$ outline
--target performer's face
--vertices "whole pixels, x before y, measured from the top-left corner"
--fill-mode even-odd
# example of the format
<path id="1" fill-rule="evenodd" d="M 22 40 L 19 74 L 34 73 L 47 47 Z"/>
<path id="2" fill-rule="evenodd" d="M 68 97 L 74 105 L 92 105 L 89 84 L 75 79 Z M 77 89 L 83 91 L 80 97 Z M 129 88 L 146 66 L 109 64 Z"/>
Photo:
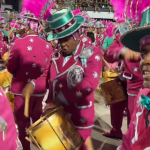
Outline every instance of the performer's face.
<path id="1" fill-rule="evenodd" d="M 89 27 L 88 30 L 88 32 L 93 32 L 93 28 L 91 27 Z"/>
<path id="2" fill-rule="evenodd" d="M 101 29 L 99 28 L 97 28 L 97 33 L 100 34 L 101 33 Z"/>
<path id="3" fill-rule="evenodd" d="M 68 55 L 72 53 L 76 50 L 77 45 L 79 44 L 79 40 L 75 40 L 73 36 L 71 34 L 70 36 L 60 39 L 59 38 L 59 42 L 61 46 L 61 48 L 64 53 Z"/>
<path id="4" fill-rule="evenodd" d="M 140 65 L 143 76 L 144 83 L 143 81 L 143 83 L 145 88 L 150 88 L 150 44 L 146 44 L 146 45 L 142 47 L 141 52 L 142 59 Z"/>

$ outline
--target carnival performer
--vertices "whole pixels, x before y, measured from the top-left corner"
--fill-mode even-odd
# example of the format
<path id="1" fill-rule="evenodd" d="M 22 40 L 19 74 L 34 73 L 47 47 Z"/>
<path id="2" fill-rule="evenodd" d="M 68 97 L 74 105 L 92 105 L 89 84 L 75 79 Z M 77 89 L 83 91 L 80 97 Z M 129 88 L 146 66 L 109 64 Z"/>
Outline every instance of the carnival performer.
<path id="1" fill-rule="evenodd" d="M 81 10 L 79 9 L 75 10 L 74 10 L 73 14 L 75 15 L 79 15 L 83 17 L 84 17 L 85 21 L 84 22 L 81 26 L 79 30 L 81 41 L 86 45 L 91 45 L 92 44 L 92 40 L 87 36 L 88 26 L 90 20 L 90 16 L 89 18 L 88 14 L 81 12 Z"/>
<path id="2" fill-rule="evenodd" d="M 15 124 L 13 113 L 8 100 L 7 99 L 7 98 L 2 89 L 1 87 L 0 89 L 0 145 L 1 149 L 6 150 L 23 150 L 22 146 L 18 138 Z"/>
<path id="3" fill-rule="evenodd" d="M 36 79 L 42 75 L 47 65 L 49 64 L 51 55 L 53 50 L 50 44 L 39 37 L 38 33 L 39 22 L 38 20 L 43 9 L 44 5 L 37 5 L 37 9 L 32 9 L 28 0 L 27 1 L 23 1 L 23 10 L 28 7 L 28 13 L 25 15 L 27 19 L 28 24 L 27 25 L 27 37 L 16 40 L 15 41 L 14 45 L 11 50 L 7 64 L 7 68 L 9 72 L 13 75 L 13 77 L 11 85 L 11 93 L 15 95 L 14 102 L 15 100 L 15 111 L 14 113 L 17 120 L 18 127 L 19 133 L 19 137 L 25 150 L 30 150 L 30 143 L 26 140 L 25 139 L 26 135 L 26 131 L 25 131 L 30 125 L 30 118 L 26 118 L 24 115 L 24 101 L 22 97 L 22 91 L 25 85 L 29 82 L 34 79 Z M 29 114 L 32 119 L 33 123 L 34 122 L 39 119 L 42 113 L 42 101 L 46 92 L 46 88 L 44 91 L 40 92 L 34 92 L 32 96 L 31 95 L 30 112 Z"/>
<path id="4" fill-rule="evenodd" d="M 113 42 L 115 37 L 116 37 L 116 30 L 118 29 L 113 23 L 109 23 L 109 27 L 107 29 L 107 36 L 103 42 L 102 48 L 103 46 L 102 50 L 103 48 L 103 51 L 105 51 L 110 47 Z M 113 63 L 109 63 L 109 67 L 108 65 L 105 65 L 105 71 L 107 71 L 111 69 L 115 69 L 118 68 L 118 63 L 120 62 L 117 61 Z"/>
<path id="5" fill-rule="evenodd" d="M 116 26 L 115 28 L 115 25 L 111 23 L 110 25 L 109 23 L 109 27 L 107 29 L 107 36 L 104 41 L 103 44 L 103 50 L 107 50 L 112 43 L 113 43 L 115 36 L 117 28 Z"/>
<path id="6" fill-rule="evenodd" d="M 53 40 L 58 39 L 61 45 L 62 50 L 52 56 L 52 64 L 46 69 L 44 73 L 40 78 L 36 80 L 32 80 L 31 82 L 27 84 L 23 91 L 23 97 L 25 98 L 30 97 L 33 92 L 42 92 L 43 89 L 46 89 L 46 79 L 49 78 L 50 80 L 49 87 L 50 93 L 48 98 L 47 103 L 51 103 L 57 101 L 59 101 L 64 108 L 66 112 L 70 115 L 71 120 L 78 131 L 84 140 L 85 142 L 81 149 L 82 150 L 88 150 L 86 143 L 87 139 L 91 136 L 92 128 L 94 124 L 94 115 L 95 117 L 94 108 L 94 92 L 97 88 L 102 67 L 102 58 L 101 60 L 102 54 L 100 49 L 94 46 L 85 46 L 83 42 L 80 39 L 79 30 L 85 19 L 81 16 L 73 16 L 73 15 L 70 9 L 64 9 L 55 13 L 50 17 L 47 20 L 54 34 Z M 50 76 L 47 75 L 50 74 Z"/>
<path id="7" fill-rule="evenodd" d="M 97 46 L 101 48 L 102 48 L 102 45 L 104 41 L 105 37 L 104 32 L 103 34 L 102 30 L 104 27 L 103 23 L 101 21 L 97 21 L 96 26 L 96 37 L 95 35 L 96 42 L 96 46 Z"/>
<path id="8" fill-rule="evenodd" d="M 135 53 L 131 50 L 127 49 L 121 44 L 120 39 L 121 34 L 117 34 L 117 35 L 112 44 L 107 50 L 104 55 L 105 59 L 110 63 L 114 63 L 114 62 L 119 60 L 123 60 L 124 66 L 124 70 L 122 70 L 122 74 L 125 79 L 126 79 L 127 83 L 128 104 L 127 115 L 128 125 L 129 123 L 133 113 L 134 103 L 135 105 L 135 99 L 137 95 L 143 87 L 143 79 L 139 65 L 140 65 L 140 55 L 139 53 Z M 113 127 L 110 132 L 110 133 L 107 132 L 102 135 L 109 137 L 122 138 L 122 131 L 121 131 L 123 116 L 123 112 L 127 104 L 127 101 L 122 101 L 124 102 L 117 103 L 111 106 L 111 123 Z M 128 24 L 126 23 L 124 23 L 124 29 L 120 30 L 125 32 L 125 28 L 128 29 Z M 120 6 L 123 2 L 124 6 L 123 9 L 122 10 L 122 14 L 124 13 L 125 1 L 120 2 Z M 114 9 L 116 5 L 115 0 L 114 1 L 112 0 L 112 3 L 114 7 Z M 131 55 L 133 59 L 133 61 L 128 59 Z M 126 10 L 130 10 L 129 6 Z M 121 6 L 117 8 L 121 8 L 122 8 Z M 118 10 L 115 11 L 120 11 L 120 9 Z M 134 59 L 135 57 L 136 61 Z M 129 114 L 128 112 L 129 110 Z M 116 119 L 117 117 L 117 121 Z"/>
<path id="9" fill-rule="evenodd" d="M 141 0 L 143 1 L 138 1 L 138 4 L 136 8 L 132 7 L 131 9 L 130 7 L 130 12 L 135 13 L 137 17 L 133 17 L 134 21 L 139 21 L 140 23 L 139 27 L 131 29 L 125 33 L 121 36 L 121 40 L 122 44 L 128 48 L 141 53 L 141 59 L 140 66 L 142 73 L 144 82 L 144 89 L 140 91 L 135 100 L 135 104 L 133 108 L 134 112 L 127 132 L 125 133 L 124 138 L 122 144 L 118 150 L 146 150 L 150 148 L 150 136 L 149 138 L 150 130 L 150 84 L 149 69 L 150 61 L 149 57 L 150 53 L 150 25 L 149 27 L 150 20 L 145 18 L 149 18 L 150 12 L 150 1 Z M 132 60 L 134 58 L 133 57 L 130 52 L 130 55 L 128 55 L 128 59 Z M 134 0 L 132 5 L 137 4 L 137 0 Z M 137 37 L 135 38 L 133 40 L 133 37 Z M 138 18 L 139 20 L 136 19 Z"/>
<path id="10" fill-rule="evenodd" d="M 5 28 L 5 27 L 1 30 L 0 37 L 0 85 L 4 92 L 6 94 L 9 101 L 11 105 L 13 110 L 14 110 L 14 106 L 13 97 L 14 99 L 13 95 L 9 93 L 9 90 L 12 78 L 12 74 L 9 73 L 6 67 L 6 64 L 9 56 L 10 46 L 8 43 L 9 43 L 8 40 L 8 35 L 10 31 L 9 29 L 8 32 Z M 5 18 L 5 22 L 4 19 L 4 18 L 2 16 L 2 21 L 3 19 L 2 24 L 4 20 L 5 23 L 7 23 Z"/>

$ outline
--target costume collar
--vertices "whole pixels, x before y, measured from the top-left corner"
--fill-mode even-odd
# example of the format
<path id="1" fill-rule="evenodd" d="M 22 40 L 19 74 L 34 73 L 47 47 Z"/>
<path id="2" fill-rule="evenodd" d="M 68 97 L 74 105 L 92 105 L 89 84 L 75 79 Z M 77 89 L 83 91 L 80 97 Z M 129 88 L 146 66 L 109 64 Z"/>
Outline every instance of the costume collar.
<path id="1" fill-rule="evenodd" d="M 78 50 L 80 43 L 79 43 L 76 48 L 76 50 L 69 55 L 68 55 L 64 53 L 63 54 L 64 57 L 70 57 L 75 55 Z"/>
<path id="2" fill-rule="evenodd" d="M 26 36 L 39 36 L 39 34 L 37 33 L 31 33 Z"/>

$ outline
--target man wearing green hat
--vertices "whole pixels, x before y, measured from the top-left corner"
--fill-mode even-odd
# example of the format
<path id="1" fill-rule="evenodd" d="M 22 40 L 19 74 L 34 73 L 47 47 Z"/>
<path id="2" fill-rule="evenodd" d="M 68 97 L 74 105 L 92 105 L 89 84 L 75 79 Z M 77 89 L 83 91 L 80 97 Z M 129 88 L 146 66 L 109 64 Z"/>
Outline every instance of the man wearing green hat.
<path id="1" fill-rule="evenodd" d="M 79 29 L 84 21 L 84 18 L 81 16 L 73 16 L 72 12 L 68 9 L 64 9 L 55 13 L 50 17 L 47 20 L 52 30 L 53 34 L 53 40 L 58 39 L 61 46 L 61 50 L 57 53 L 53 54 L 52 60 L 51 64 L 40 78 L 27 84 L 23 91 L 23 97 L 26 98 L 30 97 L 32 92 L 42 92 L 42 89 L 46 89 L 47 77 L 50 81 L 48 86 L 50 91 L 49 96 L 47 103 L 51 103 L 57 100 L 64 108 L 67 113 L 70 114 L 71 120 L 78 131 L 86 143 L 87 139 L 91 136 L 92 127 L 94 126 L 94 120 L 95 116 L 94 109 L 94 92 L 97 88 L 99 82 L 99 78 L 102 68 L 102 54 L 99 48 L 93 46 L 87 47 L 84 44 L 80 39 L 79 34 Z M 81 150 L 88 150 L 87 145 L 83 144 Z M 50 74 L 50 76 L 47 75 Z"/>

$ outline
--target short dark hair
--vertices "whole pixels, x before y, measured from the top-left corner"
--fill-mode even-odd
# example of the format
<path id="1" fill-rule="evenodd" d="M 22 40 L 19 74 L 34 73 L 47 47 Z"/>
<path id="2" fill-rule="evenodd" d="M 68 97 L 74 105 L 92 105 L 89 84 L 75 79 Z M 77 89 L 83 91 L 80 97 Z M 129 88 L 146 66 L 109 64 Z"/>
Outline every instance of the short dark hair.
<path id="1" fill-rule="evenodd" d="M 92 41 L 93 44 L 95 41 L 95 37 L 93 32 L 87 32 L 87 37 L 89 37 Z"/>

